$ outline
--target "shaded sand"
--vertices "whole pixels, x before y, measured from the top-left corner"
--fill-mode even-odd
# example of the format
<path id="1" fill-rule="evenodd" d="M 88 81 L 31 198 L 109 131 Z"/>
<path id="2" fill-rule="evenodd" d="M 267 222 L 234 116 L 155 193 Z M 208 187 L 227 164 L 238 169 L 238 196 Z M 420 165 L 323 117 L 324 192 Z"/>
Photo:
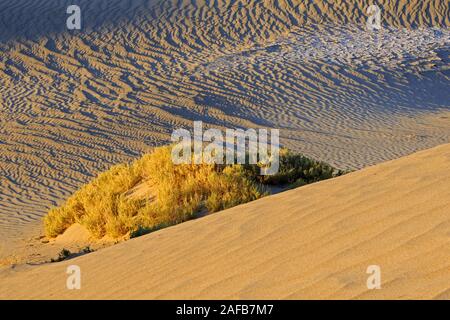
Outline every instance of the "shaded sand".
<path id="1" fill-rule="evenodd" d="M 66 1 L 55 0 L 1 0 L 0 5 L 0 168 L 0 256 L 14 249 L 15 243 L 40 237 L 40 219 L 51 206 L 57 205 L 97 173 L 116 163 L 131 160 L 155 145 L 167 142 L 173 129 L 182 127 L 191 128 L 193 120 L 201 120 L 210 126 L 225 128 L 266 126 L 281 129 L 281 140 L 284 145 L 341 168 L 360 168 L 450 141 L 449 100 L 449 3 L 445 0 L 379 0 L 383 10 L 384 32 L 370 35 L 364 31 L 368 1 L 290 1 L 286 0 L 266 1 L 234 0 L 202 1 L 114 0 L 78 1 L 84 13 L 82 32 L 68 32 L 65 28 Z"/>
<path id="2" fill-rule="evenodd" d="M 60 255 L 63 251 L 67 251 L 70 258 L 85 254 L 87 252 L 91 252 L 111 246 L 125 240 L 124 238 L 118 239 L 114 239 L 107 237 L 100 239 L 101 240 L 92 238 L 88 230 L 79 224 L 75 224 L 66 230 L 64 234 L 60 235 L 54 239 L 47 239 L 38 228 L 33 229 L 27 228 L 28 234 L 22 239 L 13 243 L 4 243 L 5 246 L 9 245 L 12 246 L 5 251 L 7 254 L 0 258 L 0 267 L 29 264 L 30 265 L 41 265 L 55 261 L 59 261 Z"/>
<path id="3" fill-rule="evenodd" d="M 450 145 L 447 144 L 400 159 L 374 166 L 339 178 L 318 183 L 266 198 L 197 220 L 159 231 L 97 252 L 60 263 L 37 267 L 25 266 L 3 269 L 0 273 L 0 298 L 88 299 L 101 298 L 140 298 L 267 299 L 317 299 L 375 299 L 450 299 Z M 82 289 L 78 291 L 66 290 L 66 268 L 70 265 L 81 266 Z M 380 265 L 382 274 L 382 289 L 369 291 L 366 286 L 368 265 Z"/>

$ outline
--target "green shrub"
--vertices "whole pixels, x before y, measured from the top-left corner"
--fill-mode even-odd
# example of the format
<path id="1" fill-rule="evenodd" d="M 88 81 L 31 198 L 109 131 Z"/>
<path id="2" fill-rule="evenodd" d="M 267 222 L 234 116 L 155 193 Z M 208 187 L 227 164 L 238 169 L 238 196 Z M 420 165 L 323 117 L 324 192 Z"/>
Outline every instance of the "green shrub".
<path id="1" fill-rule="evenodd" d="M 106 235 L 116 239 L 125 236 L 136 236 L 183 222 L 196 217 L 201 212 L 215 212 L 260 198 L 268 194 L 266 185 L 302 185 L 333 177 L 343 173 L 323 163 L 315 161 L 283 149 L 280 155 L 280 172 L 273 176 L 260 176 L 260 167 L 256 165 L 214 165 L 204 164 L 198 165 L 190 164 L 174 165 L 171 158 L 171 146 L 155 148 L 153 152 L 129 164 L 116 165 L 100 175 L 71 196 L 61 207 L 50 210 L 44 220 L 46 236 L 52 238 L 62 233 L 74 223 L 79 223 L 87 228 L 94 237 L 101 238 Z"/>
<path id="2" fill-rule="evenodd" d="M 292 152 L 287 149 L 280 149 L 280 167 L 279 172 L 275 175 L 258 177 L 261 183 L 273 185 L 293 184 L 297 183 L 299 186 L 316 182 L 339 176 L 344 174 L 344 171 L 338 170 L 323 162 L 320 162 Z"/>

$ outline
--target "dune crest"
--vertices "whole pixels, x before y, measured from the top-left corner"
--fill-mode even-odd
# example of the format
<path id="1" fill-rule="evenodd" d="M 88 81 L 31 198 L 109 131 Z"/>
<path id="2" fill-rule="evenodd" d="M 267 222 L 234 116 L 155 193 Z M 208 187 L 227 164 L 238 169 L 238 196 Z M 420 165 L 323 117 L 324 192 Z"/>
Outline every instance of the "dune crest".
<path id="1" fill-rule="evenodd" d="M 0 226 L 1 252 L 13 247 L 12 242 L 28 236 L 29 228 L 37 229 L 44 214 L 97 174 L 114 164 L 129 161 L 147 151 L 152 146 L 168 142 L 172 129 L 190 128 L 193 120 L 202 120 L 205 124 L 221 128 L 261 127 L 280 128 L 282 142 L 285 146 L 341 168 L 360 168 L 450 141 L 450 121 L 446 121 L 450 98 L 448 49 L 449 3 L 444 0 L 382 0 L 384 36 L 372 38 L 363 33 L 369 1 L 361 0 L 256 1 L 244 0 L 194 1 L 140 0 L 127 1 L 115 0 L 77 1 L 84 12 L 83 31 L 70 33 L 66 29 L 66 2 L 57 0 L 2 0 L 0 4 Z M 379 42 L 391 50 L 368 56 L 360 54 Z M 338 60 L 337 64 L 319 54 L 331 46 Z M 305 46 L 316 53 L 309 61 L 300 55 Z M 352 64 L 351 46 L 356 46 L 360 64 Z M 418 28 L 425 28 L 427 37 L 417 35 Z M 386 56 L 382 64 L 379 56 Z"/>
<path id="2" fill-rule="evenodd" d="M 193 298 L 214 299 L 323 299 L 448 299 L 450 290 L 450 214 L 448 210 L 450 202 L 450 145 L 447 144 L 400 159 L 367 168 L 351 174 L 269 197 L 213 215 L 166 229 L 84 256 L 60 263 L 17 270 L 11 268 L 0 271 L 0 298 L 50 298 L 92 299 L 96 298 L 169 299 L 189 299 Z M 66 289 L 66 267 L 77 264 L 82 270 L 82 290 L 72 291 Z M 368 290 L 366 283 L 368 276 L 367 269 L 371 264 L 380 266 L 382 274 L 382 290 Z"/>

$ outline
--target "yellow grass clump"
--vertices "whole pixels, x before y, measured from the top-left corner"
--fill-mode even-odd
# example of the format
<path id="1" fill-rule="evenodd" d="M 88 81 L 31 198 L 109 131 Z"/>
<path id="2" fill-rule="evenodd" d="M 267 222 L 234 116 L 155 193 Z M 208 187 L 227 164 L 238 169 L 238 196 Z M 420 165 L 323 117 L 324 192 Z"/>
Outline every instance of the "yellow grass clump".
<path id="1" fill-rule="evenodd" d="M 117 238 L 128 236 L 132 237 L 189 220 L 204 212 L 212 213 L 260 198 L 268 194 L 266 184 L 288 184 L 301 185 L 332 177 L 341 174 L 328 165 L 282 150 L 280 157 L 280 171 L 276 176 L 266 177 L 259 176 L 259 165 L 239 165 L 189 164 L 175 165 L 171 158 L 171 145 L 159 148 L 130 164 L 122 164 L 114 166 L 74 193 L 62 206 L 50 210 L 44 219 L 45 235 L 50 238 L 58 236 L 75 223 L 85 226 L 94 237 L 99 238 L 106 236 Z"/>

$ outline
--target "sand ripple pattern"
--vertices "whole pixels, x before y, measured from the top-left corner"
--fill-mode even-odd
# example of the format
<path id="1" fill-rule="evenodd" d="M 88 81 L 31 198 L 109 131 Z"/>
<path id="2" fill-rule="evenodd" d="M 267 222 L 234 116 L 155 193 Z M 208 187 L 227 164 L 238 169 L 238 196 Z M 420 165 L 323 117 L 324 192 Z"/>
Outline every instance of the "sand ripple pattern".
<path id="1" fill-rule="evenodd" d="M 84 13 L 82 32 L 65 30 L 66 8 L 72 1 L 2 0 L 0 6 L 0 239 L 13 239 L 27 226 L 35 225 L 48 208 L 57 204 L 96 173 L 116 163 L 133 159 L 153 146 L 167 142 L 173 128 L 190 127 L 192 120 L 202 120 L 209 125 L 223 127 L 253 127 L 264 126 L 282 129 L 282 141 L 285 145 L 344 168 L 358 168 L 450 141 L 449 103 L 449 1 L 428 0 L 404 1 L 382 1 L 385 30 L 375 35 L 364 32 L 366 1 L 258 1 L 220 0 L 168 1 L 114 0 L 78 1 Z"/>
<path id="2" fill-rule="evenodd" d="M 59 263 L 0 270 L 0 299 L 146 299 L 405 299 L 450 299 L 450 215 L 448 210 L 450 170 L 450 145 L 448 144 L 341 177 L 272 196 L 193 221 L 182 224 L 87 255 Z M 66 268 L 74 263 L 82 269 L 82 290 L 66 290 Z M 382 290 L 368 290 L 366 269 L 371 265 L 378 265 L 381 269 Z"/>

